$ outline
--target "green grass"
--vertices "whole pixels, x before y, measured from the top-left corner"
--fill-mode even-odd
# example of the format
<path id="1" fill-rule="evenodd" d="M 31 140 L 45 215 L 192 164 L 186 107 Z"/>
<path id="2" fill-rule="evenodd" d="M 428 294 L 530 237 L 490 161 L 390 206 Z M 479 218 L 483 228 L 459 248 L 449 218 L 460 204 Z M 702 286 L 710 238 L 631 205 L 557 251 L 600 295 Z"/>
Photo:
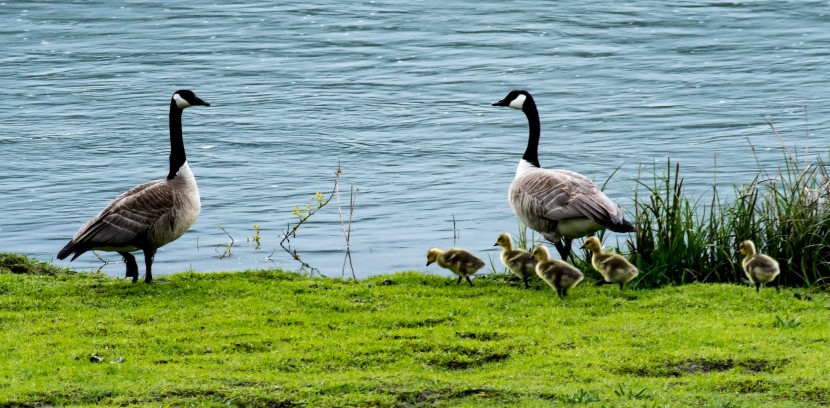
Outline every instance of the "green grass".
<path id="1" fill-rule="evenodd" d="M 563 301 L 537 280 L 529 290 L 506 283 L 506 275 L 478 277 L 475 287 L 454 284 L 454 279 L 413 272 L 374 277 L 363 281 L 311 278 L 277 270 L 206 274 L 186 273 L 165 277 L 167 283 L 135 284 L 93 273 L 23 274 L 0 272 L 0 407 L 81 406 L 260 406 L 264 407 L 323 406 L 452 406 L 733 407 L 810 407 L 830 404 L 830 294 L 814 291 L 809 301 L 796 299 L 794 290 L 763 290 L 757 295 L 753 287 L 722 284 L 695 284 L 625 292 L 584 282 Z"/>

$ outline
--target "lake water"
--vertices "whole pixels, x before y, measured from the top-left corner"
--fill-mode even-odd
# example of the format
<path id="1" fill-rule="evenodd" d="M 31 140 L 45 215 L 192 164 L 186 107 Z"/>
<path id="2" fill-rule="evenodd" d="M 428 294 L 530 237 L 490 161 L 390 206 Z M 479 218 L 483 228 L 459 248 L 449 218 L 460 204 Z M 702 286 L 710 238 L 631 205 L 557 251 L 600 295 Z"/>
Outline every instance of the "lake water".
<path id="1" fill-rule="evenodd" d="M 351 243 L 355 272 L 359 277 L 411 269 L 443 274 L 436 266 L 424 267 L 426 249 L 456 244 L 497 260 L 494 243 L 499 232 L 518 230 L 505 196 L 526 142 L 528 125 L 522 112 L 489 106 L 515 88 L 529 89 L 535 96 L 542 120 L 541 161 L 544 167 L 573 169 L 602 182 L 619 167 L 606 191 L 630 217 L 638 171 L 676 160 L 693 191 L 705 192 L 715 179 L 724 190 L 751 181 L 758 167 L 750 143 L 765 166 L 773 169 L 783 163 L 782 146 L 763 119 L 773 122 L 790 149 L 827 156 L 830 112 L 830 6 L 827 1 L 675 2 L 494 1 L 452 2 L 430 1 L 338 1 L 222 2 L 124 2 L 0 2 L 0 249 L 50 260 L 82 224 L 124 190 L 167 174 L 169 98 L 176 89 L 192 89 L 213 106 L 188 109 L 183 118 L 186 149 L 202 195 L 202 215 L 187 235 L 159 250 L 153 271 L 159 275 L 188 270 L 211 271 L 300 266 L 277 246 L 297 207 L 313 202 L 314 192 L 330 193 L 338 165 L 342 168 L 341 191 L 359 188 L 353 215 Z M 327 276 L 340 276 L 345 242 L 334 200 L 302 226 L 291 247 Z M 70 264 L 80 271 L 95 271 L 103 264 L 90 252 Z M 123 277 L 123 263 L 106 265 L 102 272 Z M 255 223 L 260 227 L 260 250 L 250 241 Z M 229 257 L 221 257 L 231 238 L 235 241 Z M 107 261 L 120 261 L 118 254 L 101 253 Z M 348 194 L 343 195 L 344 213 L 348 213 Z"/>

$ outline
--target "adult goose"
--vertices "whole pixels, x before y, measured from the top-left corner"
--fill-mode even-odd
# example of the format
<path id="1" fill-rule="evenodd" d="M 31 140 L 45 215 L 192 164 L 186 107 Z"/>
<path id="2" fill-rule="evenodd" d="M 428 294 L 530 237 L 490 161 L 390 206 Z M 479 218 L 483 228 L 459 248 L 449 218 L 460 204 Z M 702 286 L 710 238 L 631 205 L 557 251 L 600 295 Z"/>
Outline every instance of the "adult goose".
<path id="1" fill-rule="evenodd" d="M 513 90 L 503 99 L 492 104 L 495 106 L 505 106 L 524 111 L 529 123 L 529 137 L 526 149 L 519 163 L 514 180 L 509 189 L 509 202 L 512 209 L 521 222 L 538 232 L 555 245 L 562 259 L 566 261 L 570 253 L 573 239 L 583 237 L 604 228 L 617 232 L 634 232 L 637 228 L 625 219 L 620 208 L 603 193 L 590 179 L 576 172 L 558 169 L 542 169 L 538 157 L 538 147 L 540 136 L 540 122 L 537 107 L 531 94 L 523 90 Z"/>
<path id="2" fill-rule="evenodd" d="M 57 255 L 58 260 L 73 255 L 70 262 L 88 250 L 114 251 L 123 256 L 126 264 L 126 277 L 138 282 L 138 268 L 135 258 L 130 252 L 143 250 L 146 270 L 145 283 L 152 282 L 151 266 L 158 248 L 177 239 L 189 229 L 198 217 L 200 210 L 200 198 L 195 179 L 187 163 L 183 140 L 181 120 L 183 109 L 195 105 L 211 106 L 189 90 L 179 90 L 174 93 L 170 102 L 169 123 L 171 151 L 169 158 L 169 172 L 166 178 L 144 183 L 125 192 L 112 201 L 106 208 L 80 228 L 70 241 Z"/>

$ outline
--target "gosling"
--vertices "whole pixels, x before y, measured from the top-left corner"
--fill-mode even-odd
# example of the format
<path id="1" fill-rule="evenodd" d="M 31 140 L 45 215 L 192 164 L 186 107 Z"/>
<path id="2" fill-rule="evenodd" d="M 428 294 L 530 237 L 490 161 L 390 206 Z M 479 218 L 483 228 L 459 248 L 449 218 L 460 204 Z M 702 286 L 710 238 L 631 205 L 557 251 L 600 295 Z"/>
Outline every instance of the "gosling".
<path id="1" fill-rule="evenodd" d="M 503 246 L 500 258 L 503 264 L 514 274 L 523 281 L 525 288 L 529 288 L 528 279 L 536 273 L 537 260 L 528 252 L 520 248 L 513 249 L 511 237 L 508 233 L 502 233 L 498 238 L 494 246 Z"/>
<path id="2" fill-rule="evenodd" d="M 446 251 L 436 248 L 430 248 L 427 253 L 427 266 L 435 262 L 441 267 L 449 270 L 459 276 L 457 283 L 458 285 L 462 279 L 466 279 L 471 286 L 474 286 L 469 276 L 474 274 L 486 264 L 483 261 L 468 251 L 460 248 L 451 248 Z"/>
<path id="3" fill-rule="evenodd" d="M 779 275 L 780 271 L 778 262 L 774 259 L 764 254 L 756 253 L 756 249 L 752 240 L 745 240 L 739 246 L 739 252 L 746 256 L 742 261 L 742 266 L 747 277 L 756 287 L 756 292 L 759 292 L 761 285 L 771 282 Z M 777 281 L 775 285 L 777 291 L 781 291 Z"/>
<path id="4" fill-rule="evenodd" d="M 535 269 L 535 273 L 556 291 L 561 300 L 567 295 L 567 291 L 575 286 L 583 280 L 584 276 L 578 269 L 564 261 L 550 258 L 550 254 L 547 248 L 543 245 L 539 245 L 533 249 L 532 255 L 538 262 Z"/>
<path id="5" fill-rule="evenodd" d="M 624 286 L 638 275 L 638 269 L 622 256 L 614 253 L 603 253 L 601 243 L 597 237 L 591 236 L 586 239 L 582 247 L 592 251 L 591 265 L 602 274 L 603 280 L 596 283 L 597 287 L 604 284 L 619 284 L 620 290 L 624 290 Z"/>

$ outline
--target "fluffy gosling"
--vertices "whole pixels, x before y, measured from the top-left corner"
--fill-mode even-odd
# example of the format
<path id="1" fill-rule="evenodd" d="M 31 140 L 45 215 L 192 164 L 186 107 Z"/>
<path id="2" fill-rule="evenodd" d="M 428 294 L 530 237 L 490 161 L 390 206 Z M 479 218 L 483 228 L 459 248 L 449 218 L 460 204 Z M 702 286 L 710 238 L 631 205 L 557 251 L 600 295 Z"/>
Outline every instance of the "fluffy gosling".
<path id="1" fill-rule="evenodd" d="M 773 281 L 779 275 L 780 271 L 778 262 L 774 259 L 764 254 L 756 253 L 756 249 L 752 240 L 745 240 L 739 246 L 739 252 L 746 256 L 742 261 L 742 266 L 747 277 L 756 287 L 756 292 L 760 292 L 760 285 Z M 776 282 L 776 290 L 780 291 L 780 288 Z"/>
<path id="2" fill-rule="evenodd" d="M 537 260 L 528 252 L 520 248 L 513 249 L 511 237 L 508 233 L 502 233 L 498 238 L 494 246 L 503 246 L 500 258 L 503 264 L 515 275 L 523 281 L 525 288 L 529 288 L 528 278 L 536 274 L 536 270 Z"/>
<path id="3" fill-rule="evenodd" d="M 457 283 L 458 285 L 462 279 L 466 279 L 471 286 L 473 286 L 470 276 L 474 274 L 486 264 L 483 261 L 468 251 L 460 248 L 451 248 L 446 251 L 436 248 L 430 248 L 427 253 L 427 266 L 435 262 L 441 267 L 449 270 L 459 276 Z"/>
<path id="4" fill-rule="evenodd" d="M 555 290 L 560 298 L 567 296 L 567 291 L 575 286 L 582 281 L 584 277 L 581 271 L 564 261 L 550 258 L 550 254 L 547 248 L 543 245 L 539 245 L 533 249 L 532 255 L 538 262 L 534 271 L 538 276 Z"/>
<path id="5" fill-rule="evenodd" d="M 635 278 L 638 274 L 638 269 L 622 256 L 614 253 L 603 253 L 601 243 L 597 237 L 591 236 L 586 239 L 582 248 L 589 249 L 592 253 L 591 263 L 594 268 L 603 275 L 604 280 L 597 282 L 597 286 L 605 284 L 619 284 L 621 290 L 624 290 L 625 284 Z"/>

